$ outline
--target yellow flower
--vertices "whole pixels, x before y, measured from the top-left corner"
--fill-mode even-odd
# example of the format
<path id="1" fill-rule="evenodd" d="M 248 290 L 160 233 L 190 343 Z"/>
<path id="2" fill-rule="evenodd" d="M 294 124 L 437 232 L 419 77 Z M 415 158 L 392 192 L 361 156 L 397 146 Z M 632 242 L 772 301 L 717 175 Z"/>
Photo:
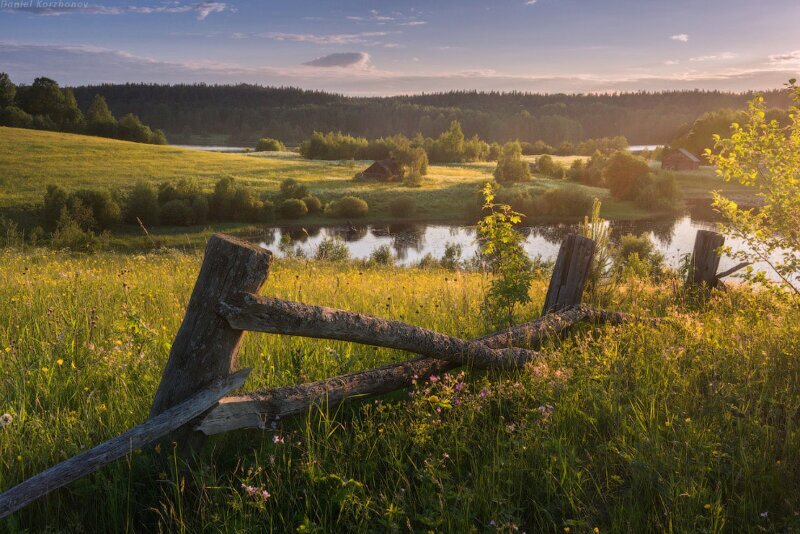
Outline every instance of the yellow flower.
<path id="1" fill-rule="evenodd" d="M 704 505 L 704 508 L 707 510 L 711 509 L 711 504 L 708 504 L 708 503 Z"/>
<path id="2" fill-rule="evenodd" d="M 17 457 L 17 461 L 20 462 L 22 462 L 23 458 L 21 455 L 18 455 Z"/>
<path id="3" fill-rule="evenodd" d="M 563 531 L 565 534 L 569 534 L 571 530 L 570 527 L 565 527 L 564 526 Z"/>
<path id="4" fill-rule="evenodd" d="M 438 396 L 434 395 L 431 395 L 428 399 L 429 402 L 433 403 L 437 403 L 439 400 Z"/>
<path id="5" fill-rule="evenodd" d="M 47 373 L 49 369 L 46 367 L 42 367 L 41 370 L 45 373 Z"/>
<path id="6" fill-rule="evenodd" d="M 120 340 L 116 340 L 115 343 L 117 346 L 121 346 L 122 345 L 122 341 Z"/>
<path id="7" fill-rule="evenodd" d="M 60 359 L 57 359 L 56 363 L 58 364 L 56 365 L 62 366 L 63 364 L 63 359 L 59 358 Z"/>
<path id="8" fill-rule="evenodd" d="M 6 347 L 5 350 L 5 352 L 9 353 L 9 351 L 10 353 L 12 349 L 10 347 Z"/>
<path id="9" fill-rule="evenodd" d="M 599 534 L 600 531 L 598 527 L 594 527 L 593 529 L 593 533 L 595 534 Z"/>

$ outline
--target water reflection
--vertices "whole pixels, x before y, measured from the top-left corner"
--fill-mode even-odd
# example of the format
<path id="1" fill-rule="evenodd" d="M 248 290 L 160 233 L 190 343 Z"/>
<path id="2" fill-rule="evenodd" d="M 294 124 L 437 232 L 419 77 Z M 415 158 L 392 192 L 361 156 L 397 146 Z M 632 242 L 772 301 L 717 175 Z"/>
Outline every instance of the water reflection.
<path id="1" fill-rule="evenodd" d="M 338 237 L 346 242 L 353 258 L 367 258 L 378 246 L 387 245 L 394 251 L 398 264 L 407 265 L 415 263 L 428 254 L 441 259 L 448 242 L 461 245 L 464 259 L 472 257 L 477 249 L 475 227 L 436 224 L 406 223 L 367 225 L 348 224 L 344 225 L 306 228 L 292 227 L 268 228 L 250 238 L 281 256 L 278 245 L 285 236 L 289 236 L 296 247 L 309 256 L 313 256 L 320 242 L 329 237 Z M 716 229 L 716 223 L 689 214 L 677 218 L 639 221 L 610 221 L 611 239 L 617 241 L 625 234 L 647 234 L 672 266 L 678 266 L 682 255 L 691 252 L 697 229 Z M 578 224 L 562 224 L 531 225 L 520 229 L 525 237 L 524 246 L 530 256 L 550 260 L 554 259 L 561 243 L 567 235 L 577 231 Z M 720 270 L 733 266 L 736 262 L 724 256 L 721 261 Z M 729 237 L 726 243 L 736 249 L 745 245 Z M 757 268 L 767 269 L 763 264 Z"/>

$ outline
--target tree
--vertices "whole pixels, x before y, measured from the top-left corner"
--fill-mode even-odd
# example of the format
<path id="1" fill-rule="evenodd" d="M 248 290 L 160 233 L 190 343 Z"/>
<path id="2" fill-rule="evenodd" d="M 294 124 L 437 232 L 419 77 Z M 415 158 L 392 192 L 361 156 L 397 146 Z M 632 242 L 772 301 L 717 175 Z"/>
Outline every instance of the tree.
<path id="1" fill-rule="evenodd" d="M 285 151 L 285 147 L 283 143 L 279 140 L 271 138 L 262 138 L 258 140 L 255 151 Z"/>
<path id="2" fill-rule="evenodd" d="M 729 235 L 742 239 L 747 246 L 732 255 L 743 261 L 761 261 L 769 265 L 783 283 L 796 297 L 800 296 L 800 209 L 800 90 L 793 78 L 788 85 L 788 91 L 794 103 L 789 110 L 789 125 L 783 126 L 775 119 L 769 119 L 765 110 L 763 96 L 758 96 L 749 103 L 743 124 L 731 124 L 731 135 L 727 139 L 718 134 L 714 136 L 714 150 L 706 149 L 706 155 L 718 168 L 717 173 L 727 181 L 734 180 L 753 189 L 764 204 L 758 209 L 742 209 L 733 201 L 715 192 L 713 205 L 723 216 L 723 228 Z M 755 273 L 748 271 L 744 277 L 769 284 L 764 273 Z"/>
<path id="3" fill-rule="evenodd" d="M 513 228 L 521 222 L 522 214 L 515 212 L 507 205 L 494 203 L 494 192 L 491 184 L 487 183 L 482 191 L 484 198 L 483 210 L 486 214 L 482 220 L 478 222 L 478 236 L 482 254 L 488 260 L 494 276 L 487 297 L 486 302 L 489 313 L 502 312 L 510 327 L 513 323 L 513 315 L 516 305 L 530 302 L 529 289 L 533 279 L 532 264 L 522 246 L 523 236 Z"/>
<path id="4" fill-rule="evenodd" d="M 625 151 L 617 151 L 609 158 L 602 172 L 603 178 L 613 197 L 622 200 L 635 200 L 642 188 L 649 184 L 650 169 L 646 161 Z"/>
<path id="5" fill-rule="evenodd" d="M 0 72 L 0 108 L 5 108 L 14 105 L 16 93 L 16 86 L 12 83 L 8 74 L 4 72 Z"/>
<path id="6" fill-rule="evenodd" d="M 126 206 L 125 221 L 130 224 L 138 224 L 137 218 L 144 224 L 149 226 L 158 224 L 159 220 L 159 209 L 158 194 L 153 186 L 149 182 L 140 181 L 135 184 L 133 189 L 128 196 Z"/>
<path id="7" fill-rule="evenodd" d="M 527 162 L 522 159 L 521 147 L 518 141 L 505 143 L 494 173 L 495 179 L 500 183 L 505 183 L 527 181 L 531 178 L 529 166 Z"/>
<path id="8" fill-rule="evenodd" d="M 117 134 L 117 121 L 110 110 L 104 97 L 98 94 L 94 98 L 88 109 L 87 116 L 87 132 L 93 135 L 108 137 L 115 137 Z"/>

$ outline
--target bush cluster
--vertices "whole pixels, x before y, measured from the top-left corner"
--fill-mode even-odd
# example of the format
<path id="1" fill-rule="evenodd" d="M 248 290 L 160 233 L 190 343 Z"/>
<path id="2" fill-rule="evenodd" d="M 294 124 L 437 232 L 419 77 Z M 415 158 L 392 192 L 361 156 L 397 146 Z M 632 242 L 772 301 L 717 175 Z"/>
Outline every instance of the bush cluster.
<path id="1" fill-rule="evenodd" d="M 285 151 L 285 146 L 280 140 L 271 138 L 262 138 L 257 141 L 255 152 L 267 151 L 271 151 L 276 152 Z"/>

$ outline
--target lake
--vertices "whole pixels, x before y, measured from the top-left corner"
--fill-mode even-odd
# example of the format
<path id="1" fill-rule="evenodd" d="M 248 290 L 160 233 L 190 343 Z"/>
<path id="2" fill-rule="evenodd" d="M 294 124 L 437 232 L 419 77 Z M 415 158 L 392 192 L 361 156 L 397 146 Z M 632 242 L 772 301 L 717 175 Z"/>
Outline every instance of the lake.
<path id="1" fill-rule="evenodd" d="M 190 149 L 194 150 L 214 152 L 235 153 L 245 152 L 249 148 L 243 147 L 222 146 L 200 145 L 169 145 L 179 148 Z"/>
<path id="2" fill-rule="evenodd" d="M 292 227 L 266 228 L 261 235 L 252 236 L 251 240 L 281 256 L 278 246 L 284 234 L 291 237 L 295 246 L 308 256 L 313 256 L 320 242 L 329 237 L 340 237 L 346 244 L 353 258 L 367 258 L 380 245 L 389 245 L 392 249 L 398 264 L 409 265 L 417 262 L 428 254 L 441 259 L 447 243 L 456 243 L 463 247 L 462 259 L 472 258 L 477 249 L 475 227 L 454 225 L 414 223 Z M 662 253 L 670 266 L 677 267 L 683 255 L 691 253 L 697 231 L 701 229 L 717 230 L 716 224 L 707 218 L 699 218 L 688 213 L 677 218 L 639 221 L 610 221 L 612 239 L 617 240 L 623 235 L 630 233 L 638 235 L 646 233 Z M 550 260 L 555 259 L 561 242 L 568 234 L 577 231 L 578 224 L 537 224 L 520 229 L 525 236 L 524 247 L 530 256 Z M 739 262 L 727 257 L 722 257 L 719 271 L 732 267 Z M 728 238 L 726 244 L 737 250 L 744 246 L 740 241 Z M 763 264 L 756 267 L 767 270 L 767 266 Z"/>

